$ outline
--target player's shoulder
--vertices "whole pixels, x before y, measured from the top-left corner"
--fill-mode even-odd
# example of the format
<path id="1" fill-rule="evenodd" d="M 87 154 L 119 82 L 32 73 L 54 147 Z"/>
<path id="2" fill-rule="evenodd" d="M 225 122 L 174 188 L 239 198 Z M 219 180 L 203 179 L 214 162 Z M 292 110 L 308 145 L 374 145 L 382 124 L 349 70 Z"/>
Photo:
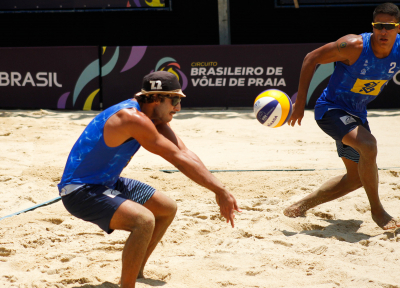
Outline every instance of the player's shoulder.
<path id="1" fill-rule="evenodd" d="M 340 38 L 336 41 L 338 45 L 339 48 L 353 48 L 358 49 L 363 48 L 363 40 L 362 35 L 350 34 L 349 34 Z"/>
<path id="2" fill-rule="evenodd" d="M 152 122 L 151 121 L 144 113 L 133 107 L 134 108 L 125 108 L 118 111 L 114 116 L 117 117 L 120 122 L 121 125 L 144 125 L 149 124 Z"/>

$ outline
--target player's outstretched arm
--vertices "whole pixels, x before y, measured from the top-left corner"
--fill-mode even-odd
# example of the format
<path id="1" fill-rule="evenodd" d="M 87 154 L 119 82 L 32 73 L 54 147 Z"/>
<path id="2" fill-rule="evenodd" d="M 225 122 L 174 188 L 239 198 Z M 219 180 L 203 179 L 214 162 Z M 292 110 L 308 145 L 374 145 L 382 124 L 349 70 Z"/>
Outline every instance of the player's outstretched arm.
<path id="1" fill-rule="evenodd" d="M 213 184 L 209 187 L 207 187 L 197 182 L 195 182 L 207 188 L 212 191 L 216 194 L 216 200 L 220 208 L 221 215 L 226 218 L 228 224 L 230 221 L 233 228 L 234 226 L 234 218 L 235 216 L 234 211 L 241 212 L 234 197 L 216 177 L 210 173 L 199 157 L 195 153 L 188 149 L 181 139 L 177 136 L 168 124 L 161 124 L 157 126 L 158 132 L 177 146 L 181 153 L 193 161 L 196 168 L 199 173 L 204 173 L 206 178 Z M 184 171 L 180 171 L 190 178 Z M 192 180 L 197 181 L 195 180 L 191 178 Z"/>
<path id="2" fill-rule="evenodd" d="M 234 227 L 234 211 L 241 212 L 234 197 L 230 192 L 226 190 L 224 185 L 215 177 L 208 170 L 201 160 L 195 153 L 188 149 L 181 139 L 176 135 L 168 124 L 162 124 L 157 126 L 158 132 L 175 144 L 180 150 L 185 155 L 190 158 L 194 161 L 196 166 L 201 169 L 201 173 L 205 173 L 206 175 L 213 183 L 217 184 L 217 189 L 215 192 L 211 186 L 211 188 L 205 187 L 213 191 L 216 195 L 216 200 L 220 208 L 221 215 L 227 219 L 227 223 L 231 222 L 232 227 Z M 225 193 L 217 193 L 221 186 Z"/>
<path id="3" fill-rule="evenodd" d="M 130 137 L 134 138 L 147 150 L 162 157 L 176 167 L 189 178 L 198 184 L 212 191 L 216 194 L 217 201 L 219 205 L 222 216 L 226 218 L 227 222 L 231 222 L 232 227 L 234 227 L 234 211 L 240 211 L 234 197 L 217 178 L 212 175 L 197 156 L 185 147 L 183 143 L 175 134 L 167 124 L 157 124 L 158 130 L 148 117 L 141 113 L 135 113 L 123 119 L 125 130 L 129 131 Z"/>
<path id="4" fill-rule="evenodd" d="M 306 103 L 308 89 L 317 65 L 320 64 L 325 64 L 340 61 L 348 65 L 352 65 L 358 58 L 362 51 L 362 36 L 358 35 L 347 35 L 334 42 L 329 43 L 307 54 L 303 62 L 300 74 L 298 93 L 296 101 L 293 106 L 293 112 L 291 117 L 288 122 L 289 125 L 294 126 L 297 122 L 300 126 L 303 116 L 304 118 L 304 111 Z"/>

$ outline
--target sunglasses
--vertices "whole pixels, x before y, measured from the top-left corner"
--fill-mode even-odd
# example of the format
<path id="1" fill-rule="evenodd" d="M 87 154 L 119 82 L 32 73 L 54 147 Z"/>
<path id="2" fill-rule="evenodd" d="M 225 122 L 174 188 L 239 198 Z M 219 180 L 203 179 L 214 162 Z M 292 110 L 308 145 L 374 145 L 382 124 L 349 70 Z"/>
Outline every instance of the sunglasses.
<path id="1" fill-rule="evenodd" d="M 171 99 L 171 102 L 172 106 L 176 106 L 177 105 L 181 102 L 181 97 L 177 96 L 164 96 L 167 98 Z"/>
<path id="2" fill-rule="evenodd" d="M 378 22 L 376 23 L 372 23 L 373 28 L 374 28 L 378 30 L 382 30 L 384 28 L 386 30 L 391 30 L 400 25 L 398 24 L 400 23 L 382 23 Z"/>

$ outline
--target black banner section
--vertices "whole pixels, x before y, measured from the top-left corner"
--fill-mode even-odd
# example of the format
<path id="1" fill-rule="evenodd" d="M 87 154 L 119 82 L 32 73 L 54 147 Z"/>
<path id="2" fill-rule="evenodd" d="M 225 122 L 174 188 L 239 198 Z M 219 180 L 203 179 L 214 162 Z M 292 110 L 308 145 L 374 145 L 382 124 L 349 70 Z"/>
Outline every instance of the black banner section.
<path id="1" fill-rule="evenodd" d="M 100 72 L 98 47 L 39 47 L 37 48 L 0 48 L 0 108 L 4 109 L 8 108 L 23 109 L 62 109 L 85 110 L 100 110 L 100 104 L 99 93 L 100 89 L 99 78 Z"/>
<path id="2" fill-rule="evenodd" d="M 122 8 L 161 8 L 165 7 L 165 0 L 96 0 L 29 0 L 2 0 L 0 3 L 0 10 L 35 10 L 54 9 L 58 10 L 67 9 L 99 9 Z"/>
<path id="3" fill-rule="evenodd" d="M 372 6 L 376 6 L 383 3 L 387 2 L 387 0 L 350 0 L 352 1 L 346 0 L 298 0 L 298 8 L 311 7 L 342 7 L 361 6 L 365 6 L 367 5 Z M 296 7 L 293 0 L 275 0 L 275 7 L 295 8 Z M 398 5 L 398 1 L 391 1 L 393 2 Z"/>
<path id="4" fill-rule="evenodd" d="M 282 45 L 205 46 L 149 47 L 106 47 L 102 60 L 103 65 L 109 65 L 110 71 L 102 76 L 103 86 L 104 108 L 131 97 L 140 90 L 143 76 L 153 71 L 163 70 L 174 73 L 178 78 L 187 97 L 182 102 L 182 107 L 252 107 L 254 100 L 258 94 L 265 90 L 273 88 L 280 89 L 291 97 L 296 95 L 301 66 L 305 55 L 312 50 L 320 46 L 319 44 L 307 44 L 289 45 Z"/>

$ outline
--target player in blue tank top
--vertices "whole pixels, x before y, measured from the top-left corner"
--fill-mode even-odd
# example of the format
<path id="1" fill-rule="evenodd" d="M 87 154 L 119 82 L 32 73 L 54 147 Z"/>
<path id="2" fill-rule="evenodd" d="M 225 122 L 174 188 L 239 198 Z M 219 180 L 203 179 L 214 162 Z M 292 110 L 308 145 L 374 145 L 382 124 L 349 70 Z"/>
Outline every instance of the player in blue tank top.
<path id="1" fill-rule="evenodd" d="M 315 118 L 320 128 L 335 140 L 338 152 L 346 167 L 346 174 L 330 179 L 314 192 L 285 209 L 284 214 L 290 217 L 297 217 L 305 214 L 307 210 L 321 204 L 341 197 L 363 186 L 370 202 L 372 219 L 384 230 L 400 227 L 400 222 L 388 214 L 382 206 L 378 192 L 377 143 L 375 138 L 371 133 L 368 123 L 366 107 L 368 103 L 376 98 L 388 82 L 400 69 L 400 41 L 399 30 L 400 13 L 398 7 L 391 3 L 385 3 L 376 7 L 373 14 L 373 32 L 359 35 L 346 35 L 335 42 L 329 43 L 311 52 L 305 57 L 301 71 L 299 83 L 298 94 L 292 115 L 287 124 L 294 126 L 296 122 L 301 125 L 306 101 L 307 91 L 317 64 L 336 62 L 336 66 L 328 85 L 316 102 L 315 109 Z"/>
<path id="2" fill-rule="evenodd" d="M 85 129 L 70 152 L 61 181 L 58 185 L 63 204 L 72 215 L 95 224 L 108 233 L 112 233 L 114 229 L 127 231 L 131 233 L 126 242 L 122 256 L 121 288 L 135 287 L 136 278 L 144 278 L 143 270 L 149 257 L 161 239 L 174 218 L 177 207 L 175 201 L 148 185 L 132 179 L 119 177 L 121 172 L 141 146 L 147 150 L 162 157 L 171 163 L 192 180 L 215 193 L 221 214 L 234 226 L 234 211 L 240 211 L 234 197 L 219 180 L 212 175 L 197 156 L 189 150 L 171 128 L 169 124 L 173 117 L 180 109 L 181 98 L 185 96 L 175 75 L 164 71 L 157 71 L 144 76 L 142 91 L 136 94 L 134 99 L 129 99 L 107 109 L 96 116 Z"/>

